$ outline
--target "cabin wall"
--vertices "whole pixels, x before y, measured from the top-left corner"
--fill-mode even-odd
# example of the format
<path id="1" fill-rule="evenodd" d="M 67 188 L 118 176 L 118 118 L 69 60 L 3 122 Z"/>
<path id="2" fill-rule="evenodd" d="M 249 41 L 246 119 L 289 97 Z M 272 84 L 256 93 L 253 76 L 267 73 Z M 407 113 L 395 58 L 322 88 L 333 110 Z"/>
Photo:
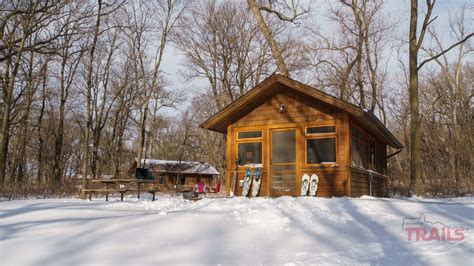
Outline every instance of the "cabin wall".
<path id="1" fill-rule="evenodd" d="M 381 138 L 375 134 L 372 134 L 351 119 L 350 124 L 350 132 L 349 130 L 350 138 L 350 157 L 351 166 L 358 167 L 362 169 L 371 170 L 378 173 L 385 175 L 387 174 L 387 144 L 381 140 Z M 354 147 L 353 143 L 354 139 L 352 134 L 354 129 L 360 132 L 363 136 L 364 150 L 361 164 L 357 165 L 354 160 L 352 150 Z M 372 141 L 375 145 L 375 154 L 374 163 L 370 162 L 370 156 L 369 143 Z"/>
<path id="2" fill-rule="evenodd" d="M 269 99 L 261 105 L 233 124 L 233 128 L 244 127 L 249 127 L 253 126 L 260 127 L 266 125 L 276 125 L 283 126 L 286 124 L 296 124 L 300 125 L 303 123 L 333 120 L 338 113 L 338 112 L 333 109 L 326 108 L 313 102 L 308 101 L 304 96 L 293 93 L 288 93 L 282 92 Z M 280 106 L 283 105 L 285 109 L 283 113 L 280 113 Z"/>
<path id="3" fill-rule="evenodd" d="M 337 165 L 333 166 L 313 165 L 307 164 L 303 161 L 301 167 L 300 178 L 305 172 L 310 175 L 314 173 L 318 175 L 319 180 L 317 196 L 323 197 L 342 196 L 349 196 L 351 193 L 349 165 L 350 159 L 350 150 L 348 149 L 349 137 L 349 118 L 348 113 L 340 113 L 336 121 L 337 131 L 336 149 L 337 161 Z M 300 139 L 300 144 L 303 148 L 303 155 L 304 153 L 305 138 L 304 137 Z M 301 187 L 301 182 L 299 182 L 297 187 Z"/>
<path id="4" fill-rule="evenodd" d="M 213 175 L 188 174 L 184 174 L 186 175 L 183 175 L 184 179 L 184 186 L 193 186 L 197 183 L 199 178 L 209 186 L 215 186 L 215 179 Z M 156 176 L 157 180 L 159 184 L 168 185 L 172 186 L 177 185 L 177 178 L 175 173 L 166 173 L 154 171 L 151 171 L 154 176 Z"/>
<path id="5" fill-rule="evenodd" d="M 260 189 L 259 196 L 280 196 L 272 192 L 272 183 L 270 170 L 271 136 L 272 130 L 285 129 L 296 129 L 296 190 L 293 196 L 299 196 L 301 184 L 301 177 L 304 173 L 311 174 L 316 173 L 319 177 L 318 196 L 326 197 L 350 195 L 350 156 L 348 147 L 349 143 L 349 115 L 341 111 L 337 111 L 328 106 L 309 101 L 303 96 L 296 93 L 288 93 L 282 92 L 271 98 L 239 120 L 227 127 L 227 178 L 226 187 L 228 195 L 235 170 L 235 160 L 237 156 L 237 146 L 239 141 L 237 137 L 238 132 L 247 131 L 262 131 L 262 155 L 263 177 Z M 306 164 L 306 139 L 310 138 L 305 135 L 306 127 L 319 126 L 329 126 L 336 125 L 336 164 L 327 165 L 321 164 Z M 238 176 L 235 187 L 235 195 L 241 195 L 242 189 L 239 182 L 244 180 L 246 167 L 241 165 L 238 169 Z M 280 113 L 280 105 L 284 105 L 285 111 Z"/>
<path id="6" fill-rule="evenodd" d="M 359 197 L 365 195 L 370 195 L 370 191 L 369 172 L 361 169 L 352 167 L 351 170 L 351 187 L 352 197 Z M 376 173 L 372 173 L 373 177 L 372 182 L 372 196 L 381 197 L 388 197 L 388 190 L 387 177 Z"/>
<path id="7" fill-rule="evenodd" d="M 373 177 L 372 182 L 372 196 L 383 197 L 388 197 L 387 176 L 387 144 L 382 141 L 379 136 L 370 133 L 354 121 L 350 120 L 350 125 L 350 159 L 351 163 L 350 172 L 351 194 L 352 197 L 358 197 L 370 194 L 370 190 L 369 173 L 372 173 Z M 353 152 L 354 146 L 353 129 L 355 129 L 361 133 L 363 137 L 362 139 L 364 144 L 364 150 L 363 154 L 354 154 Z M 375 152 L 373 160 L 370 159 L 371 155 L 369 142 L 375 143 Z M 353 158 L 362 155 L 359 163 Z"/>

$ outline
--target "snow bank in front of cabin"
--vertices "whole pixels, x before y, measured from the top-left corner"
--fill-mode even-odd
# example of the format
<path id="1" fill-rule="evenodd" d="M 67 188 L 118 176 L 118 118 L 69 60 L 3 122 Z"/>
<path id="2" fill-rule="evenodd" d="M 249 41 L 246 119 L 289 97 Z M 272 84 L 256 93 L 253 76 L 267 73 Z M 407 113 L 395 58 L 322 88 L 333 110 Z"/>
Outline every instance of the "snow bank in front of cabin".
<path id="1" fill-rule="evenodd" d="M 179 197 L 159 196 L 155 202 L 127 198 L 123 203 L 117 200 L 110 202 L 98 199 L 91 202 L 72 199 L 28 200 L 4 202 L 0 203 L 0 265 L 29 264 L 45 265 L 98 264 L 174 264 L 193 263 L 216 264 L 305 264 L 309 263 L 326 264 L 464 264 L 472 260 L 474 207 L 472 197 L 430 200 L 418 198 L 400 199 L 384 199 L 364 197 L 358 199 L 342 198 L 304 198 L 282 197 L 274 199 L 262 198 L 247 199 L 239 197 L 224 199 L 204 199 L 197 202 L 186 201 Z M 441 222 L 449 226 L 468 228 L 463 241 L 408 241 L 407 232 L 402 229 L 405 218 L 418 218 L 422 212 L 430 222 Z"/>

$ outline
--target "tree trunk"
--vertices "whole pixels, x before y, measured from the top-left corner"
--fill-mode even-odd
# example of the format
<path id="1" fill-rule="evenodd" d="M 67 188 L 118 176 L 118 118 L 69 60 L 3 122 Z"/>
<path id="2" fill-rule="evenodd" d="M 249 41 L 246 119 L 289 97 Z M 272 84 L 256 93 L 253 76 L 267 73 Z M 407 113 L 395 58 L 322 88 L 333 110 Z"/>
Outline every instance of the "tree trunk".
<path id="1" fill-rule="evenodd" d="M 143 153 L 146 137 L 147 139 L 146 132 L 147 117 L 149 110 L 149 106 L 152 93 L 156 88 L 158 81 L 158 76 L 163 57 L 163 55 L 166 45 L 169 32 L 172 29 L 171 16 L 172 7 L 171 2 L 168 2 L 168 11 L 164 26 L 162 32 L 157 58 L 155 60 L 152 77 L 151 89 L 145 97 L 145 107 L 140 120 L 140 140 L 139 147 L 137 152 L 138 166 L 141 167 L 141 162 L 143 155 Z M 145 73 L 143 69 L 143 63 L 142 66 L 142 73 L 144 79 L 145 77 Z M 146 150 L 145 152 L 145 158 L 146 156 Z"/>
<path id="2" fill-rule="evenodd" d="M 7 78 L 8 82 L 6 90 L 3 91 L 4 96 L 3 109 L 3 116 L 2 125 L 0 133 L 0 187 L 3 188 L 5 182 L 6 172 L 6 163 L 8 151 L 10 123 L 10 114 L 13 96 L 14 84 L 19 68 L 20 61 L 25 42 L 25 36 L 23 36 L 20 43 L 19 51 L 16 57 L 13 67 L 12 74 Z"/>
<path id="3" fill-rule="evenodd" d="M 273 37 L 271 32 L 264 20 L 262 16 L 261 12 L 256 3 L 255 0 L 247 0 L 248 4 L 252 11 L 256 19 L 260 29 L 269 45 L 271 49 L 273 55 L 276 61 L 278 72 L 283 75 L 290 77 L 289 71 L 285 63 L 280 50 L 277 43 Z"/>
<path id="4" fill-rule="evenodd" d="M 61 165 L 62 157 L 62 153 L 64 138 L 64 121 L 65 113 L 66 93 L 66 89 L 65 70 L 67 62 L 68 56 L 67 50 L 63 56 L 63 59 L 61 65 L 61 70 L 60 77 L 61 75 L 60 96 L 59 119 L 57 132 L 55 138 L 54 151 L 53 174 L 53 179 L 59 184 L 62 180 L 62 169 Z"/>
<path id="5" fill-rule="evenodd" d="M 102 0 L 98 0 L 98 7 L 96 21 L 94 31 L 93 42 L 92 42 L 89 56 L 90 56 L 88 63 L 87 78 L 86 114 L 86 127 L 84 130 L 83 156 L 82 169 L 82 183 L 81 198 L 85 199 L 85 189 L 87 185 L 88 162 L 89 156 L 88 157 L 89 150 L 89 146 L 90 132 L 92 125 L 91 99 L 92 95 L 93 81 L 93 61 L 98 37 L 99 33 L 100 22 L 102 7 Z"/>
<path id="6" fill-rule="evenodd" d="M 366 107 L 365 98 L 363 68 L 362 69 L 363 53 L 363 46 L 365 38 L 368 38 L 368 36 L 363 36 L 365 35 L 364 26 L 357 1 L 353 1 L 353 9 L 356 20 L 357 30 L 358 30 L 357 41 L 357 58 L 356 56 L 357 62 L 356 66 L 357 68 L 357 85 L 359 89 L 360 100 L 359 104 L 364 110 Z M 365 8 L 365 3 L 362 4 L 362 9 Z"/>
<path id="7" fill-rule="evenodd" d="M 141 161 L 143 156 L 143 152 L 145 143 L 146 133 L 146 125 L 149 102 L 150 101 L 149 96 L 146 96 L 145 103 L 145 108 L 142 112 L 140 122 L 141 120 L 140 127 L 140 140 L 138 149 L 137 153 L 138 167 L 141 167 L 142 165 Z"/>
<path id="8" fill-rule="evenodd" d="M 411 0 L 411 9 L 409 35 L 409 94 L 410 116 L 410 189 L 410 193 L 419 193 L 421 189 L 420 185 L 421 177 L 421 134 L 419 114 L 418 77 L 418 54 L 417 31 L 417 27 L 418 5 L 417 0 Z"/>
<path id="9" fill-rule="evenodd" d="M 92 149 L 91 168 L 91 172 L 94 178 L 100 176 L 99 165 L 99 148 L 101 136 L 100 130 L 99 126 L 98 126 L 94 128 L 92 144 Z"/>
<path id="10" fill-rule="evenodd" d="M 44 68 L 43 80 L 42 89 L 42 98 L 40 111 L 38 119 L 37 131 L 39 144 L 38 149 L 37 163 L 38 167 L 37 174 L 37 182 L 42 185 L 46 185 L 46 180 L 44 179 L 43 170 L 43 162 L 44 158 L 43 154 L 44 140 L 43 138 L 41 128 L 42 130 L 42 124 L 45 108 L 46 98 L 46 94 L 45 90 L 46 90 L 47 77 L 46 72 L 47 74 L 47 65 L 48 63 L 46 61 Z"/>
<path id="11" fill-rule="evenodd" d="M 28 79 L 27 92 L 27 100 L 25 113 L 21 120 L 24 124 L 23 125 L 22 132 L 20 138 L 19 156 L 19 160 L 17 176 L 17 180 L 20 186 L 21 187 L 25 181 L 26 151 L 27 145 L 29 139 L 28 134 L 28 125 L 31 108 L 31 106 L 33 99 L 34 91 L 32 77 L 32 67 L 33 69 L 32 62 L 33 58 L 31 58 L 30 65 L 30 71 Z"/>
<path id="12" fill-rule="evenodd" d="M 11 94 L 9 91 L 6 91 L 4 100 L 3 105 L 3 114 L 2 125 L 0 133 L 0 188 L 3 188 L 5 182 L 6 170 L 6 164 L 8 148 L 9 137 L 10 121 L 10 114 Z"/>

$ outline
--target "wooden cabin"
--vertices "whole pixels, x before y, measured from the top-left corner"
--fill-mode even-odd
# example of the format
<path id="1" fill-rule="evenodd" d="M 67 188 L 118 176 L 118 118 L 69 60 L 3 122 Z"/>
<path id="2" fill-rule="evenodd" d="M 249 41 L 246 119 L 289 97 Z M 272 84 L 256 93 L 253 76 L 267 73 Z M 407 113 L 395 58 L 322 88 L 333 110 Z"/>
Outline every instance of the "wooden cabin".
<path id="1" fill-rule="evenodd" d="M 191 190 L 198 181 L 200 179 L 206 183 L 208 187 L 219 191 L 219 186 L 218 177 L 220 174 L 215 167 L 207 163 L 203 162 L 176 161 L 170 160 L 142 159 L 141 165 L 149 171 L 156 179 L 158 184 L 170 189 Z"/>
<path id="2" fill-rule="evenodd" d="M 263 175 L 259 196 L 277 197 L 285 195 L 300 196 L 301 176 L 306 173 L 310 175 L 314 173 L 319 176 L 319 184 L 317 196 L 327 197 L 334 196 L 345 196 L 358 197 L 364 195 L 387 196 L 387 145 L 399 150 L 403 146 L 384 125 L 371 112 L 332 96 L 312 87 L 278 74 L 274 74 L 211 117 L 200 126 L 227 135 L 227 161 L 226 190 L 230 193 L 231 182 L 235 169 L 235 160 L 239 155 L 238 178 L 235 185 L 235 195 L 241 195 L 243 177 L 248 166 L 262 165 Z"/>

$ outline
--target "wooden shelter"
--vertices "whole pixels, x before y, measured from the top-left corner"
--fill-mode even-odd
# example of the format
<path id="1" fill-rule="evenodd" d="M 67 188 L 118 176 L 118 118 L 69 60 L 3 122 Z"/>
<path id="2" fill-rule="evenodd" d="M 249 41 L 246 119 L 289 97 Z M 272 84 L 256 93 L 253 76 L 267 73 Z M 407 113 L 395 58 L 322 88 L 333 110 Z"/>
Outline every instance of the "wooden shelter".
<path id="1" fill-rule="evenodd" d="M 387 196 L 387 144 L 399 150 L 403 146 L 376 117 L 373 113 L 302 83 L 278 74 L 274 74 L 265 80 L 201 124 L 203 128 L 227 134 L 227 177 L 226 188 L 229 195 L 231 182 L 235 169 L 235 158 L 239 155 L 238 179 L 235 185 L 235 194 L 240 195 L 245 171 L 248 166 L 262 165 L 263 175 L 259 196 L 268 196 L 275 197 L 285 195 L 297 196 L 300 194 L 301 176 L 306 173 L 310 175 L 314 173 L 319 176 L 319 186 L 317 196 L 349 196 L 356 197 L 364 195 Z"/>
<path id="2" fill-rule="evenodd" d="M 145 167 L 157 180 L 157 183 L 161 185 L 165 185 L 171 188 L 192 189 L 199 179 L 201 179 L 211 188 L 216 188 L 217 183 L 217 178 L 220 174 L 213 166 L 207 163 L 203 162 L 175 161 L 170 160 L 142 159 L 141 165 Z"/>

